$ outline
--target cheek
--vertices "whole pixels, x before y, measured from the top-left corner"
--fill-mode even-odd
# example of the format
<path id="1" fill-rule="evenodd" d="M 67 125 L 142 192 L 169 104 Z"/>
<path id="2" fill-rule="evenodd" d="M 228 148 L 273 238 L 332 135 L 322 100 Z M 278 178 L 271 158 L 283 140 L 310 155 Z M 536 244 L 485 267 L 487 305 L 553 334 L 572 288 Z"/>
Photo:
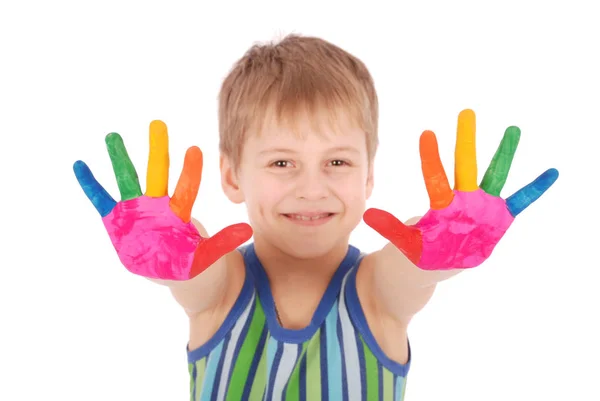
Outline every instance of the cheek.
<path id="1" fill-rule="evenodd" d="M 287 187 L 286 183 L 277 178 L 267 174 L 256 176 L 246 185 L 245 195 L 246 201 L 250 209 L 261 214 L 267 213 L 280 202 L 285 198 Z M 289 179 L 287 183 L 289 186 Z"/>
<path id="2" fill-rule="evenodd" d="M 367 190 L 366 183 L 366 175 L 360 174 L 354 174 L 344 177 L 340 177 L 335 184 L 336 192 L 338 195 L 348 207 L 363 207 L 366 203 Z"/>

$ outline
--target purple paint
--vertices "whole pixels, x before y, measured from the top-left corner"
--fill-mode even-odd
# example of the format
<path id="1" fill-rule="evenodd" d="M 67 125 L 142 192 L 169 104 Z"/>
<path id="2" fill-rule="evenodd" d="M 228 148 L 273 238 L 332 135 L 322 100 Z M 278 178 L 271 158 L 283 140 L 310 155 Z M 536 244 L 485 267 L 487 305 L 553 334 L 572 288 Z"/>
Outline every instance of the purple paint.
<path id="1" fill-rule="evenodd" d="M 454 198 L 451 204 L 446 208 L 439 210 L 431 209 L 414 225 L 422 230 L 422 254 L 418 267 L 427 270 L 435 270 L 459 268 L 469 268 L 478 266 L 490 256 L 494 248 L 514 220 L 507 207 L 504 199 L 488 194 L 480 189 L 470 192 L 454 191 Z"/>

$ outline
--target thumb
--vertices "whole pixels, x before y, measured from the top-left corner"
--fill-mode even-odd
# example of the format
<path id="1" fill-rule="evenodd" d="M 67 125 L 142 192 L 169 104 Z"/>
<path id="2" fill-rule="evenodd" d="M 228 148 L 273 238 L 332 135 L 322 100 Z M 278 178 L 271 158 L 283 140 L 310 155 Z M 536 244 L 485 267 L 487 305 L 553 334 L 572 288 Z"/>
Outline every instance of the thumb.
<path id="1" fill-rule="evenodd" d="M 411 260 L 417 266 L 422 252 L 422 237 L 420 229 L 414 226 L 403 223 L 390 213 L 376 208 L 371 208 L 366 210 L 363 216 L 364 222 L 393 244 Z M 414 218 L 408 221 L 416 219 Z"/>
<path id="2" fill-rule="evenodd" d="M 195 252 L 194 259 L 190 273 L 190 279 L 196 276 L 205 270 L 226 254 L 231 252 L 251 238 L 253 233 L 251 226 L 245 223 L 239 223 L 227 227 L 218 232 L 212 237 L 202 239 Z"/>

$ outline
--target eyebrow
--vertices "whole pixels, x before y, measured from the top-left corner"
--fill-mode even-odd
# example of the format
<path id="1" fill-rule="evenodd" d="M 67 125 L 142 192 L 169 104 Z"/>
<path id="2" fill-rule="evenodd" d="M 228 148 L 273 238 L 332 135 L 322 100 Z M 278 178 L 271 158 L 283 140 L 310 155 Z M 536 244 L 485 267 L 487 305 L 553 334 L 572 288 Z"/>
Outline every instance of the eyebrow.
<path id="1" fill-rule="evenodd" d="M 266 155 L 274 153 L 284 153 L 291 154 L 296 153 L 294 150 L 286 148 L 270 148 L 259 152 L 259 155 Z M 338 146 L 336 147 L 330 148 L 326 150 L 327 153 L 332 152 L 343 152 L 360 153 L 356 148 L 349 146 Z"/>

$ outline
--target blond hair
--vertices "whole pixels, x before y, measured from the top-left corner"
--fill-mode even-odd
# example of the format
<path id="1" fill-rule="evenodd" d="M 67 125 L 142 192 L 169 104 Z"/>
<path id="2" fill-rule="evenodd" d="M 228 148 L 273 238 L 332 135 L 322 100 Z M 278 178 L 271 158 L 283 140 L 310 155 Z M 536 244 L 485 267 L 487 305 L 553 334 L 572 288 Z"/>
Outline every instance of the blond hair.
<path id="1" fill-rule="evenodd" d="M 236 167 L 239 163 L 246 138 L 250 131 L 260 133 L 265 120 L 273 116 L 277 123 L 289 124 L 293 130 L 301 112 L 313 117 L 325 117 L 329 123 L 335 124 L 345 117 L 365 132 L 369 161 L 373 161 L 378 143 L 378 101 L 372 77 L 363 62 L 339 47 L 319 38 L 290 34 L 277 43 L 255 44 L 236 62 L 222 84 L 219 96 L 219 120 L 220 152 L 230 158 Z M 322 121 L 322 118 L 312 118 L 311 121 Z"/>

